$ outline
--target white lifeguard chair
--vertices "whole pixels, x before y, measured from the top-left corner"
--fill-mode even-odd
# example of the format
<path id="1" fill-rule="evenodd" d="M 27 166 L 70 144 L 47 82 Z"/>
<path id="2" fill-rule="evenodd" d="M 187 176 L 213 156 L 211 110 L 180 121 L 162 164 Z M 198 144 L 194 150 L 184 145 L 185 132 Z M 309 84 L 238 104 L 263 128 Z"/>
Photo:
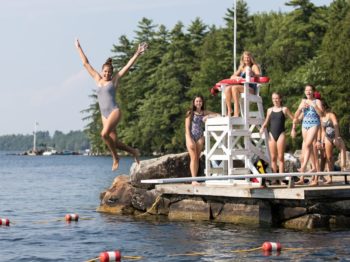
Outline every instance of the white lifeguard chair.
<path id="1" fill-rule="evenodd" d="M 254 164 L 258 159 L 262 159 L 268 163 L 270 163 L 267 140 L 267 131 L 265 130 L 263 135 L 260 135 L 259 131 L 264 121 L 264 112 L 262 100 L 259 94 L 260 85 L 252 80 L 243 82 L 244 87 L 244 91 L 241 95 L 240 104 L 240 117 L 236 117 L 226 116 L 225 89 L 227 85 L 233 85 L 225 81 L 220 82 L 216 85 L 221 93 L 221 107 L 222 117 L 208 118 L 205 124 L 205 162 L 206 166 L 205 171 L 205 176 L 230 176 L 237 175 L 260 174 Z M 231 185 L 242 184 L 248 184 L 252 186 L 261 186 L 262 179 L 258 178 L 253 181 L 249 179 L 207 180 L 207 184 L 227 184 Z M 258 84 L 256 94 L 249 94 L 249 83 Z M 252 103 L 256 105 L 257 111 L 250 110 Z"/>

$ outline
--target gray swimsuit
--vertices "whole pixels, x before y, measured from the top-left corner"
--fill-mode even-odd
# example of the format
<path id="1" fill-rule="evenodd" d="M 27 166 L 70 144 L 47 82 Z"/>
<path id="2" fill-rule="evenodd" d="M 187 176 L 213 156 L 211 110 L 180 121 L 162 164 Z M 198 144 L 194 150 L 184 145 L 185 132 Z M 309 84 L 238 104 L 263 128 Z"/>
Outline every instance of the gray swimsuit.
<path id="1" fill-rule="evenodd" d="M 97 93 L 100 110 L 102 115 L 106 118 L 108 118 L 108 117 L 112 111 L 119 108 L 115 100 L 116 90 L 111 80 L 105 86 L 99 87 L 97 89 Z"/>

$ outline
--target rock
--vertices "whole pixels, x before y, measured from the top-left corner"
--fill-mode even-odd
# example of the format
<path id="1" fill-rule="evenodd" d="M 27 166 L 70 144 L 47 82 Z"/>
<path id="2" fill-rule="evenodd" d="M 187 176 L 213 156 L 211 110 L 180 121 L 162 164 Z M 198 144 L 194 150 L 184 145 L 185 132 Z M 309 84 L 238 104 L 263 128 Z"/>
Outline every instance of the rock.
<path id="1" fill-rule="evenodd" d="M 134 209 L 131 200 L 135 190 L 135 188 L 130 185 L 129 180 L 129 176 L 125 175 L 120 175 L 114 179 L 112 186 L 105 192 L 100 195 L 101 199 L 100 205 L 97 209 L 98 212 L 105 212 L 119 214 L 134 214 Z"/>
<path id="2" fill-rule="evenodd" d="M 348 150 L 346 153 L 346 161 L 345 166 L 347 170 L 350 170 L 350 153 Z M 340 168 L 341 166 L 341 160 L 340 162 L 341 158 L 340 153 L 338 155 L 338 159 L 335 163 L 335 165 L 339 166 Z"/>
<path id="3" fill-rule="evenodd" d="M 136 188 L 134 191 L 134 192 L 131 199 L 131 203 L 134 208 L 140 211 L 148 211 L 146 210 L 152 207 L 152 206 L 155 202 L 158 196 L 159 197 L 161 195 L 154 190 L 146 191 L 148 190 Z"/>
<path id="4" fill-rule="evenodd" d="M 168 218 L 171 220 L 193 220 L 197 221 L 210 220 L 210 205 L 202 200 L 201 198 L 194 198 L 190 199 L 185 199 L 171 204 L 169 210 Z"/>
<path id="5" fill-rule="evenodd" d="M 318 213 L 328 215 L 343 215 L 350 216 L 350 200 L 343 200 L 334 202 L 329 203 L 321 202 L 315 204 L 307 210 L 311 213 Z"/>
<path id="6" fill-rule="evenodd" d="M 300 166 L 300 163 L 299 158 L 296 157 L 291 154 L 287 153 L 284 154 L 285 163 L 284 168 L 286 173 L 295 172 L 297 172 L 297 170 Z"/>
<path id="7" fill-rule="evenodd" d="M 147 213 L 154 215 L 163 215 L 168 216 L 169 212 L 169 209 L 171 201 L 167 198 L 166 198 L 159 196 L 157 198 L 150 208 L 147 209 Z"/>
<path id="8" fill-rule="evenodd" d="M 283 223 L 283 225 L 285 228 L 301 230 L 310 229 L 324 228 L 329 227 L 329 216 L 322 215 L 318 214 L 308 214 L 297 218 L 291 219 Z"/>
<path id="9" fill-rule="evenodd" d="M 173 154 L 167 155 L 157 158 L 146 160 L 141 161 L 139 166 L 135 162 L 132 166 L 130 170 L 130 179 L 131 183 L 134 187 L 146 189 L 153 189 L 155 185 L 153 184 L 141 184 L 140 180 L 147 179 L 161 179 L 168 178 L 187 177 L 191 177 L 189 166 L 190 161 L 188 153 Z M 200 168 L 198 174 L 199 176 L 204 174 L 204 155 L 202 155 L 201 160 Z"/>
<path id="10" fill-rule="evenodd" d="M 270 206 L 265 202 L 260 202 L 255 203 L 225 203 L 222 210 L 219 215 L 215 219 L 215 221 L 222 222 L 228 222 L 238 224 L 254 225 L 267 224 L 271 224 L 272 219 Z"/>
<path id="11" fill-rule="evenodd" d="M 286 220 L 297 217 L 304 215 L 307 213 L 307 209 L 303 207 L 281 207 L 279 210 L 279 219 L 283 221 Z"/>
<path id="12" fill-rule="evenodd" d="M 349 228 L 350 226 L 350 217 L 345 216 L 341 215 L 339 216 L 331 216 L 329 220 L 330 227 L 333 228 Z"/>
<path id="13" fill-rule="evenodd" d="M 210 206 L 210 215 L 212 219 L 215 219 L 221 212 L 224 206 L 224 204 L 223 203 L 213 202 L 209 202 Z"/>

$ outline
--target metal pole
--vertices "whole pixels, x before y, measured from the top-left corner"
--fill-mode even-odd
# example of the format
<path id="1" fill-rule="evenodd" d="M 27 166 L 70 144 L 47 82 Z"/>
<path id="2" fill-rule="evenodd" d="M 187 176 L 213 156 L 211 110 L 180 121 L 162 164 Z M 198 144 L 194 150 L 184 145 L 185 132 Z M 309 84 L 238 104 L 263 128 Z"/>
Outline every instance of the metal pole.
<path id="1" fill-rule="evenodd" d="M 327 172 L 312 172 L 314 173 L 306 172 L 303 173 L 299 172 L 273 173 L 257 174 L 240 175 L 220 176 L 216 176 L 186 177 L 176 178 L 154 179 L 149 179 L 141 180 L 141 183 L 146 184 L 158 184 L 175 183 L 179 183 L 197 181 L 221 180 L 237 179 L 256 178 L 262 178 L 281 179 L 289 176 L 296 177 L 305 176 L 324 175 L 343 176 L 350 175 L 350 171 L 331 171 Z"/>
<path id="2" fill-rule="evenodd" d="M 36 150 L 36 137 L 37 127 L 38 123 L 36 122 L 35 122 L 34 130 L 33 145 L 33 151 L 35 154 Z"/>
<path id="3" fill-rule="evenodd" d="M 234 20 L 233 37 L 233 59 L 234 71 L 236 71 L 236 41 L 237 26 L 236 19 L 237 4 L 237 0 L 235 0 L 234 5 Z"/>

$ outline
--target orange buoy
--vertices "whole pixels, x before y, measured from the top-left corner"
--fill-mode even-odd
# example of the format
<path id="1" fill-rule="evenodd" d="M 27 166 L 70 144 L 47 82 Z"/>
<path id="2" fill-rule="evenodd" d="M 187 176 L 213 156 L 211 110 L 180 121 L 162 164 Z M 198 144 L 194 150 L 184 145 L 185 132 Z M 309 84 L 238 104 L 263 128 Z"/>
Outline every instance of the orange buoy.
<path id="1" fill-rule="evenodd" d="M 65 219 L 65 220 L 69 222 L 72 221 L 78 221 L 79 219 L 79 215 L 77 214 L 66 214 Z"/>
<path id="2" fill-rule="evenodd" d="M 282 245 L 280 243 L 276 242 L 264 242 L 262 246 L 262 250 L 265 251 L 281 251 L 282 247 Z"/>
<path id="3" fill-rule="evenodd" d="M 9 219 L 6 219 L 0 218 L 0 227 L 1 225 L 8 226 L 10 225 L 10 223 Z"/>
<path id="4" fill-rule="evenodd" d="M 114 251 L 112 251 L 104 252 L 100 253 L 100 262 L 104 262 L 121 261 L 121 252 L 118 250 Z"/>

